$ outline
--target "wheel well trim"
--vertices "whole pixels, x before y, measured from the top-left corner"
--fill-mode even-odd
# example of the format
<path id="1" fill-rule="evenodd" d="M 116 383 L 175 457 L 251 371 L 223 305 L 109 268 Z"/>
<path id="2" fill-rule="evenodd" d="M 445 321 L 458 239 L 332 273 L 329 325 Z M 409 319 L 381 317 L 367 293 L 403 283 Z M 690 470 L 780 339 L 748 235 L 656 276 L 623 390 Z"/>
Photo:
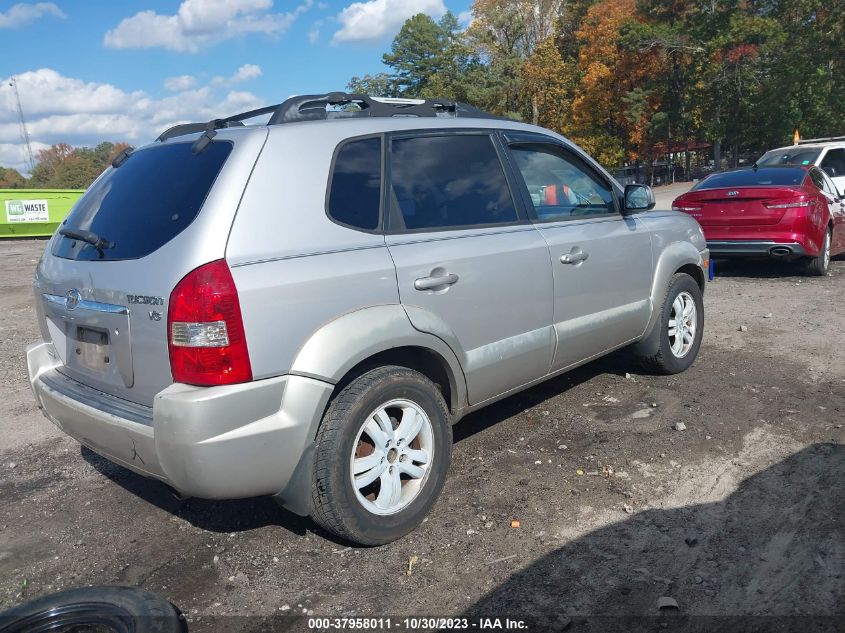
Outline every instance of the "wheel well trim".
<path id="1" fill-rule="evenodd" d="M 706 279 L 704 271 L 704 255 L 692 243 L 684 241 L 677 241 L 667 245 L 662 251 L 655 266 L 650 296 L 651 306 L 651 315 L 642 337 L 636 345 L 638 353 L 648 355 L 659 341 L 654 335 L 656 326 L 659 320 L 665 294 L 671 279 L 677 272 L 685 272 L 694 268 L 695 272 L 692 276 L 703 292 Z"/>
<path id="2" fill-rule="evenodd" d="M 413 327 L 403 307 L 399 303 L 369 307 L 348 313 L 325 324 L 312 334 L 297 353 L 289 373 L 319 379 L 336 385 L 355 368 L 373 357 L 398 348 L 415 348 L 434 355 L 441 364 L 448 379 L 451 402 L 447 403 L 452 411 L 459 411 L 467 405 L 467 388 L 463 369 L 453 349 L 439 337 L 429 333 L 421 332 Z"/>

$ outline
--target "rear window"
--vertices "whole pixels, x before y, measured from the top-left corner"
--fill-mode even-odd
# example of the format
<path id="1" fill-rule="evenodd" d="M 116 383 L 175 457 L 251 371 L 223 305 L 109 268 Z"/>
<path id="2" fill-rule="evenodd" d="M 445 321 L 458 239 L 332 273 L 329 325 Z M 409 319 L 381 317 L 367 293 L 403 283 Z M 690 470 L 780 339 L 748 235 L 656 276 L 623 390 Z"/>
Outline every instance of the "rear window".
<path id="1" fill-rule="evenodd" d="M 348 226 L 365 230 L 375 230 L 379 227 L 381 195 L 381 138 L 369 138 L 347 142 L 337 153 L 330 185 L 329 200 L 329 214 L 335 221 Z"/>
<path id="2" fill-rule="evenodd" d="M 806 177 L 807 173 L 804 169 L 796 168 L 760 168 L 725 172 L 713 174 L 707 177 L 694 186 L 692 190 L 750 186 L 789 185 L 800 185 Z"/>
<path id="3" fill-rule="evenodd" d="M 212 142 L 203 152 L 193 156 L 191 143 L 163 144 L 134 152 L 119 168 L 111 169 L 89 189 L 76 205 L 61 228 L 80 231 L 89 231 L 114 245 L 100 251 L 89 243 L 58 235 L 53 248 L 54 256 L 78 260 L 120 260 L 141 258 L 155 251 L 180 233 L 195 219 L 232 148 L 230 142 Z"/>
<path id="4" fill-rule="evenodd" d="M 794 165 L 814 165 L 820 153 L 820 150 L 814 149 L 796 149 L 783 149 L 768 151 L 755 163 L 759 166 Z"/>

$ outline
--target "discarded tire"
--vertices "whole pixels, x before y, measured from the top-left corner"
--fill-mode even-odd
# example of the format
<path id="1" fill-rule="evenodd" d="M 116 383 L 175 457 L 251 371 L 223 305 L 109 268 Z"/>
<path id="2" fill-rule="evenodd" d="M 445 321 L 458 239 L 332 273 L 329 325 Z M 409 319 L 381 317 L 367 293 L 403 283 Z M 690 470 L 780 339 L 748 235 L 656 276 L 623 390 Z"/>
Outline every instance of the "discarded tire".
<path id="1" fill-rule="evenodd" d="M 82 631 L 89 633 L 186 633 L 188 629 L 182 613 L 167 600 L 153 593 L 129 587 L 104 586 L 73 589 L 44 596 L 0 613 L 0 633 L 71 633 Z"/>

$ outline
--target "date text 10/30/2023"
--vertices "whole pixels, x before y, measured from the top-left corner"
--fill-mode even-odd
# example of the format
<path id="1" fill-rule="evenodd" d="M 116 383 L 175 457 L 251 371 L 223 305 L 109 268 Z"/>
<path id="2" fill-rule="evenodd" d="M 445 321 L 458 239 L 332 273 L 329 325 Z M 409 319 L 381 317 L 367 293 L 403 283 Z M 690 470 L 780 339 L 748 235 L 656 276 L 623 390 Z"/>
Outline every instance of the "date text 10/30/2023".
<path id="1" fill-rule="evenodd" d="M 528 631 L 528 625 L 523 620 L 497 617 L 485 618 L 476 618 L 404 617 L 400 618 L 380 617 L 357 617 L 323 618 L 308 618 L 308 629 L 313 632 L 340 630 L 397 630 L 418 631 L 435 629 L 440 630 L 517 630 Z"/>

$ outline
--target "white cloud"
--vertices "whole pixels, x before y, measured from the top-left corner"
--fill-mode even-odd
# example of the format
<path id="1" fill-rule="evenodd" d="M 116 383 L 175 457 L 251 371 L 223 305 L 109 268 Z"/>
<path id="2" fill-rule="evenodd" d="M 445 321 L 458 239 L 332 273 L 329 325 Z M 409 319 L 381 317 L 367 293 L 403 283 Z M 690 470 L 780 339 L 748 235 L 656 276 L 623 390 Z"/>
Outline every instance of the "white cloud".
<path id="1" fill-rule="evenodd" d="M 180 92 L 194 87 L 197 82 L 196 78 L 190 75 L 179 75 L 181 76 L 170 77 L 164 80 L 164 86 L 168 91 L 175 92 Z"/>
<path id="2" fill-rule="evenodd" d="M 310 44 L 314 45 L 319 41 L 321 33 L 321 29 L 324 23 L 325 22 L 321 19 L 314 22 L 308 32 L 307 37 Z"/>
<path id="3" fill-rule="evenodd" d="M 58 18 L 67 18 L 66 14 L 53 2 L 40 2 L 38 3 L 19 3 L 12 6 L 5 12 L 0 12 L 0 28 L 16 28 L 24 26 L 33 22 L 44 16 L 48 15 Z"/>
<path id="4" fill-rule="evenodd" d="M 22 143 L 18 144 L 10 143 L 0 143 L 0 167 L 13 167 L 23 174 L 29 170 L 28 157 L 25 147 Z M 33 155 L 37 157 L 37 152 L 50 146 L 46 144 L 38 141 L 33 141 L 31 144 Z"/>
<path id="5" fill-rule="evenodd" d="M 104 41 L 105 46 L 118 49 L 139 48 L 163 48 L 180 52 L 195 52 L 225 40 L 252 33 L 276 36 L 284 34 L 299 15 L 311 8 L 314 0 L 306 0 L 292 11 L 280 13 L 269 12 L 273 5 L 272 0 L 184 0 L 174 15 L 159 14 L 152 10 L 143 11 L 121 21 L 116 27 L 105 34 Z"/>
<path id="6" fill-rule="evenodd" d="M 437 17 L 441 16 L 447 11 L 443 0 L 369 0 L 365 2 L 356 2 L 343 9 L 336 17 L 342 26 L 333 36 L 333 42 L 356 42 L 379 39 L 394 35 L 398 32 L 404 22 L 415 14 L 422 13 Z"/>
<path id="7" fill-rule="evenodd" d="M 260 77 L 263 73 L 260 66 L 253 64 L 245 64 L 239 68 L 231 76 L 216 76 L 211 79 L 210 84 L 215 87 L 226 86 L 231 86 Z"/>
<path id="8" fill-rule="evenodd" d="M 253 64 L 246 64 L 241 66 L 231 78 L 233 83 L 238 83 L 257 78 L 263 74 L 260 66 Z"/>
<path id="9" fill-rule="evenodd" d="M 263 101 L 251 93 L 242 91 L 219 91 L 210 85 L 185 89 L 161 99 L 154 98 L 142 91 L 126 91 L 110 84 L 84 81 L 64 76 L 52 69 L 41 69 L 15 75 L 34 151 L 58 142 L 90 146 L 105 140 L 126 141 L 135 146 L 149 142 L 170 125 L 191 121 L 202 121 L 264 106 Z M 9 85 L 9 78 L 5 78 L 0 85 L 0 165 L 26 171 L 27 165 L 18 122 L 13 90 Z M 255 74 L 255 70 L 242 68 L 232 76 Z"/>
<path id="10" fill-rule="evenodd" d="M 472 25 L 474 20 L 474 16 L 471 10 L 467 10 L 459 13 L 457 17 L 459 23 L 463 28 L 467 28 Z"/>

